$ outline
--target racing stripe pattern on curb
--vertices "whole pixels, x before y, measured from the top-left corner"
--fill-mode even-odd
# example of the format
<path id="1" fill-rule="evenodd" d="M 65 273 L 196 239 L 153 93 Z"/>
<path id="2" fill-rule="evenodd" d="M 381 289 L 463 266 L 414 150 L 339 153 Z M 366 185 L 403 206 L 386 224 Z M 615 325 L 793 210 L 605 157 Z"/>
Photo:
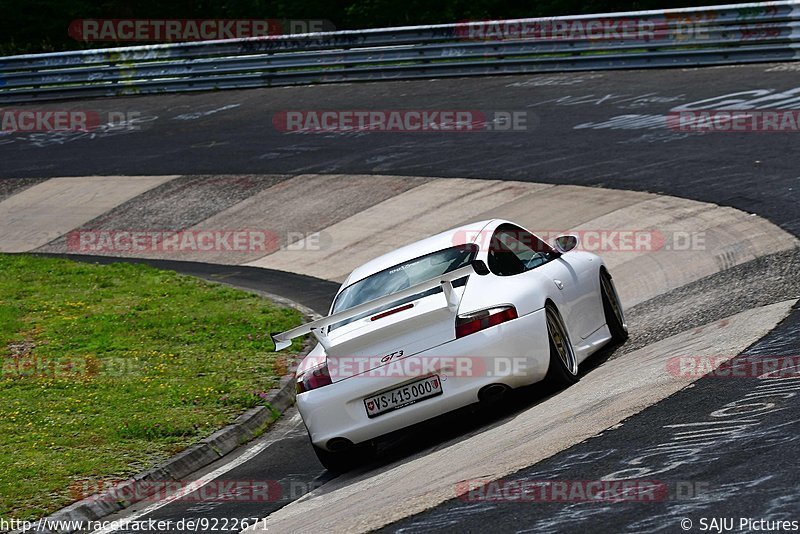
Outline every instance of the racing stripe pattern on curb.
<path id="1" fill-rule="evenodd" d="M 148 177 L 92 176 L 54 178 L 25 189 L 0 202 L 0 252 L 17 252 L 30 251 L 62 235 L 122 203 L 176 177 L 174 176 Z"/>
<path id="2" fill-rule="evenodd" d="M 52 179 L 31 187 L 0 202 L 0 214 L 10 214 L 0 222 L 0 251 L 82 252 L 67 249 L 64 235 L 74 229 L 205 231 L 255 229 L 276 236 L 277 244 L 266 256 L 256 251 L 196 250 L 123 252 L 101 252 L 97 254 L 249 265 L 340 281 L 355 267 L 380 254 L 460 224 L 493 217 L 507 218 L 551 237 L 556 232 L 574 231 L 586 236 L 612 236 L 610 248 L 600 243 L 600 253 L 618 280 L 622 302 L 629 307 L 694 281 L 766 254 L 797 248 L 797 239 L 766 220 L 728 207 L 663 195 L 589 187 L 511 181 L 359 175 L 299 175 L 295 177 L 268 175 L 264 176 L 235 176 L 139 178 L 101 177 Z M 662 242 L 641 250 L 614 250 L 616 232 L 634 232 Z M 174 208 L 184 200 L 190 207 Z"/>
<path id="3" fill-rule="evenodd" d="M 558 186 L 514 181 L 438 179 L 381 203 L 322 230 L 331 242 L 331 247 L 315 250 L 302 246 L 281 250 L 252 262 L 248 265 L 295 272 L 336 281 L 342 281 L 352 269 L 377 255 L 464 223 L 487 218 L 504 218 L 518 222 L 535 232 L 551 235 L 556 232 L 578 231 L 582 235 L 612 235 L 617 231 L 634 232 L 665 241 L 658 247 L 639 250 L 598 250 L 619 281 L 619 291 L 625 306 L 633 306 L 670 290 L 763 255 L 795 248 L 799 243 L 793 236 L 764 220 L 732 208 L 662 195 L 576 186 Z"/>
<path id="4" fill-rule="evenodd" d="M 120 231 L 124 230 L 145 231 L 172 231 L 181 230 L 203 221 L 220 211 L 237 204 L 289 178 L 285 175 L 234 175 L 230 176 L 201 175 L 197 176 L 181 176 L 160 185 L 119 205 L 73 230 L 95 231 L 99 230 Z M 71 248 L 66 235 L 61 237 L 39 248 L 37 252 L 68 253 Z M 109 255 L 114 254 L 98 250 L 96 255 Z"/>
<path id="5" fill-rule="evenodd" d="M 340 281 L 354 268 L 377 256 L 391 251 L 401 246 L 456 226 L 465 219 L 474 219 L 478 214 L 506 203 L 530 191 L 548 187 L 537 184 L 488 180 L 448 179 L 438 179 L 373 206 L 323 230 L 332 242 L 331 247 L 312 250 L 302 246 L 292 250 L 280 251 L 248 264 L 254 266 L 293 271 L 308 275 Z"/>

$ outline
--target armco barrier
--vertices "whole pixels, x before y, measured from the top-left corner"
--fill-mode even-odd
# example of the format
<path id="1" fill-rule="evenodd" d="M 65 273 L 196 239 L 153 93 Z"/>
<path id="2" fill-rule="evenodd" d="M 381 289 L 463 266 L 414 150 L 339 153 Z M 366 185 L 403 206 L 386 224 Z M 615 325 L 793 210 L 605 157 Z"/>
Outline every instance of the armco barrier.
<path id="1" fill-rule="evenodd" d="M 0 57 L 0 104 L 79 98 L 352 81 L 425 78 L 512 73 L 708 65 L 796 60 L 800 55 L 800 0 L 691 8 L 516 20 L 466 22 L 453 24 L 345 31 L 172 44 Z"/>

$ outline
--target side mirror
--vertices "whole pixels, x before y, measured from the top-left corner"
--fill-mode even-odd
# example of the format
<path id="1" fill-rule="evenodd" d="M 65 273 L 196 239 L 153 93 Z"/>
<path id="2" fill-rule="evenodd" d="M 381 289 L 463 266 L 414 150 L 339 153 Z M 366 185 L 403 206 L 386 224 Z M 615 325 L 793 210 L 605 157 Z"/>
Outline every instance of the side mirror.
<path id="1" fill-rule="evenodd" d="M 562 235 L 556 238 L 553 243 L 556 250 L 563 254 L 568 252 L 576 248 L 579 244 L 579 240 L 577 236 L 570 234 Z"/>
<path id="2" fill-rule="evenodd" d="M 475 259 L 470 263 L 476 273 L 481 276 L 489 275 L 490 271 L 484 261 Z"/>

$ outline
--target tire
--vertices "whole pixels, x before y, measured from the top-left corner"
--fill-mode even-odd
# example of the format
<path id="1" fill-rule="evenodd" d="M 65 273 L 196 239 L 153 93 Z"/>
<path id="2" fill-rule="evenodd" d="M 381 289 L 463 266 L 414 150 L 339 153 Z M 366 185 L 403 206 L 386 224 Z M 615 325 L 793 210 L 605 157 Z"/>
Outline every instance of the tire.
<path id="1" fill-rule="evenodd" d="M 317 457 L 321 464 L 329 471 L 336 473 L 344 473 L 364 464 L 374 457 L 375 453 L 375 447 L 370 444 L 357 445 L 343 451 L 337 452 L 332 452 L 319 447 L 311 443 Z"/>
<path id="2" fill-rule="evenodd" d="M 558 390 L 566 388 L 578 381 L 578 365 L 574 350 L 570 341 L 568 332 L 560 316 L 555 307 L 548 305 L 545 310 L 550 352 L 550 359 L 549 366 L 545 381 L 548 385 Z"/>
<path id="3" fill-rule="evenodd" d="M 612 337 L 612 342 L 619 344 L 627 340 L 629 335 L 627 325 L 625 321 L 623 308 L 610 274 L 606 270 L 601 270 L 600 277 L 601 293 L 605 318 L 606 323 Z"/>

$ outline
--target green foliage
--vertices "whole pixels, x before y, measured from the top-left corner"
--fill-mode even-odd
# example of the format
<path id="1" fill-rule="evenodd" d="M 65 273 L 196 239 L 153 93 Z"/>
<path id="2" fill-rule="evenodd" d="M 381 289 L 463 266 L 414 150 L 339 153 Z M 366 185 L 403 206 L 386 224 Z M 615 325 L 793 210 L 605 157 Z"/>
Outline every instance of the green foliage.
<path id="1" fill-rule="evenodd" d="M 226 425 L 246 409 L 264 403 L 265 394 L 288 369 L 287 356 L 275 354 L 269 332 L 286 330 L 300 323 L 301 317 L 295 310 L 280 308 L 258 296 L 178 274 L 130 264 L 95 265 L 37 257 L 0 255 L 0 460 L 0 517 L 27 519 L 47 514 L 79 497 L 69 490 L 86 483 L 95 488 L 142 470 Z"/>

